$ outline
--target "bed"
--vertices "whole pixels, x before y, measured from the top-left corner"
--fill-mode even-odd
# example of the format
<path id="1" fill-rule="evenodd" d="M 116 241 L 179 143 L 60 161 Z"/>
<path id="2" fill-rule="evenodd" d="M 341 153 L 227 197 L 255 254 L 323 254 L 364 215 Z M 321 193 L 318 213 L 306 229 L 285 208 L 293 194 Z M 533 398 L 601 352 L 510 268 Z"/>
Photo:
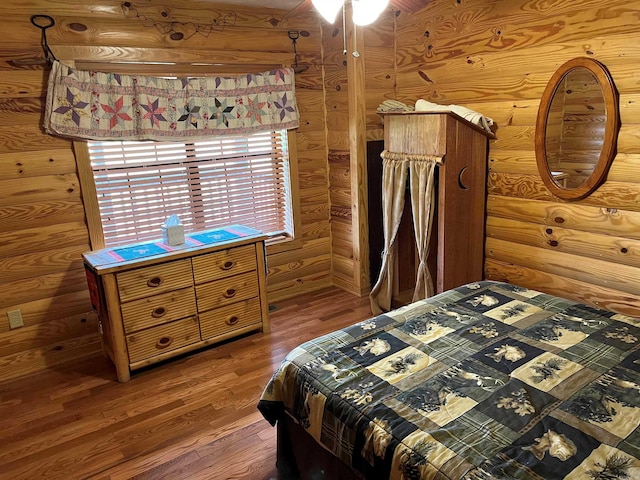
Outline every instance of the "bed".
<path id="1" fill-rule="evenodd" d="M 640 319 L 595 308 L 506 283 L 482 281 L 460 287 L 304 343 L 289 353 L 268 383 L 257 406 L 265 418 L 278 427 L 278 469 L 282 478 L 451 479 L 640 479 Z"/>

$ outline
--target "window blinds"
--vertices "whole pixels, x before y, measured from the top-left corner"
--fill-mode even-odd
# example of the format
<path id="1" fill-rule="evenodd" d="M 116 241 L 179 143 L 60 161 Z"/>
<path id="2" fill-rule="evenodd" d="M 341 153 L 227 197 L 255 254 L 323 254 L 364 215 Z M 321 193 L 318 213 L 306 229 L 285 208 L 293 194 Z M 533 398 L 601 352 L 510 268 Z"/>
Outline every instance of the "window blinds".
<path id="1" fill-rule="evenodd" d="M 87 142 L 95 182 L 106 247 L 159 238 L 161 226 L 169 215 L 178 214 L 187 232 L 214 228 L 232 224 L 244 224 L 274 236 L 292 234 L 292 216 L 289 194 L 288 159 L 286 130 L 253 134 L 245 137 L 214 137 L 209 141 L 199 141 L 190 143 L 121 141 Z"/>

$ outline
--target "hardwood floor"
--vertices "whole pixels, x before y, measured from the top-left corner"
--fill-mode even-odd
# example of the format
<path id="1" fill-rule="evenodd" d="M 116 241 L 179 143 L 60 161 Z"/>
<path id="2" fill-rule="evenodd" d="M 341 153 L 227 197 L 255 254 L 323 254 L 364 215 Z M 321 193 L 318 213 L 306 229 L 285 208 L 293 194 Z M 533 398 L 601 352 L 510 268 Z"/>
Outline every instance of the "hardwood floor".
<path id="1" fill-rule="evenodd" d="M 0 478 L 5 479 L 172 479 L 237 479 L 264 480 L 278 478 L 275 467 L 275 430 L 262 418 L 255 405 L 267 381 L 286 354 L 297 345 L 309 339 L 370 317 L 369 301 L 335 289 L 325 290 L 278 303 L 271 315 L 272 334 L 257 333 L 134 374 L 128 383 L 117 383 L 112 363 L 101 356 L 83 363 L 0 384 Z"/>

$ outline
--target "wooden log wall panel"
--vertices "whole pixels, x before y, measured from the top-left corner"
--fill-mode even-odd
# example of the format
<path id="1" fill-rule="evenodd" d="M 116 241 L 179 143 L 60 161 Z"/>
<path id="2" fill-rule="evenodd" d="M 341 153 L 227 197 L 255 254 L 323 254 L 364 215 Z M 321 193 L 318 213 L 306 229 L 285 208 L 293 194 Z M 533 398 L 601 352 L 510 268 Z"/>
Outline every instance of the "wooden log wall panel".
<path id="1" fill-rule="evenodd" d="M 537 223 L 552 227 L 557 226 L 585 232 L 590 232 L 627 238 L 636 240 L 640 239 L 640 212 L 632 212 L 613 208 L 599 207 L 568 203 L 544 202 L 522 198 L 504 198 L 499 196 L 489 195 L 487 201 L 487 212 L 488 216 L 519 220 L 524 222 Z"/>
<path id="2" fill-rule="evenodd" d="M 170 23 L 174 21 L 188 22 L 202 20 L 204 11 L 209 13 L 211 19 L 222 19 L 229 14 L 235 18 L 235 24 L 242 26 L 264 26 L 269 23 L 272 27 L 275 20 L 279 24 L 287 12 L 277 9 L 256 8 L 221 5 L 216 6 L 211 3 L 194 0 L 187 4 L 175 3 L 168 1 L 151 3 L 147 2 L 131 2 L 131 7 L 126 16 L 129 18 L 136 15 L 131 9 L 136 9 L 141 15 L 145 15 L 149 19 L 154 19 Z M 12 14 L 28 16 L 45 11 L 51 15 L 73 16 L 80 15 L 108 19 L 124 17 L 122 1 L 100 0 L 88 3 L 79 2 L 75 0 L 56 0 L 55 10 L 46 4 L 33 6 L 35 2 L 25 2 L 21 0 L 6 0 L 3 4 L 7 11 L 7 16 Z M 296 17 L 296 21 L 300 21 L 300 17 Z"/>
<path id="3" fill-rule="evenodd" d="M 69 142 L 63 139 L 44 134 L 39 124 L 32 125 L 18 125 L 11 127 L 0 127 L 0 153 L 14 153 L 20 151 L 45 151 L 69 149 Z"/>
<path id="4" fill-rule="evenodd" d="M 497 139 L 490 143 L 487 212 L 486 277 L 508 281 L 622 312 L 639 314 L 637 279 L 640 275 L 638 248 L 640 220 L 638 179 L 640 175 L 640 83 L 637 15 L 640 5 L 638 0 L 567 0 L 543 3 L 532 0 L 482 0 L 477 2 L 432 2 L 414 15 L 400 13 L 396 20 L 396 99 L 409 103 L 421 98 L 443 104 L 462 104 L 494 119 Z M 578 56 L 593 57 L 608 66 L 619 93 L 622 122 L 616 155 L 606 182 L 590 196 L 577 202 L 565 202 L 553 197 L 543 184 L 538 173 L 533 141 L 540 97 L 551 75 L 564 62 Z M 577 163 L 570 154 L 562 160 Z"/>
<path id="5" fill-rule="evenodd" d="M 6 331 L 0 332 L 0 357 L 39 347 L 43 347 L 73 337 L 88 335 L 95 333 L 96 328 L 98 328 L 98 319 L 95 313 L 91 312 L 88 314 L 83 314 L 72 316 L 68 316 L 64 318 L 44 323 L 27 326 L 16 331 Z"/>
<path id="6" fill-rule="evenodd" d="M 43 227 L 71 222 L 80 222 L 84 220 L 84 209 L 79 197 L 67 200 L 51 200 L 34 203 L 15 204 L 4 207 L 0 206 L 0 232 L 19 230 L 23 228 L 32 228 Z"/>
<path id="7" fill-rule="evenodd" d="M 23 71 L 8 71 L 3 73 L 3 80 L 0 89 L 0 99 L 10 99 L 25 98 L 42 97 L 46 95 L 46 88 L 43 79 L 44 74 L 43 71 L 33 70 L 25 70 Z"/>
<path id="8" fill-rule="evenodd" d="M 488 182 L 488 190 L 490 194 L 544 200 L 551 200 L 555 199 L 543 184 L 538 174 L 525 175 L 506 173 L 502 174 L 490 172 Z M 584 204 L 616 208 L 633 211 L 640 211 L 640 183 L 608 181 L 587 198 L 582 200 Z"/>
<path id="9" fill-rule="evenodd" d="M 11 310 L 17 305 L 21 305 L 31 301 L 49 298 L 55 298 L 60 295 L 64 295 L 81 291 L 86 291 L 86 277 L 84 269 L 67 270 L 68 271 L 18 280 L 2 284 L 2 288 L 3 294 L 0 298 L 0 309 Z M 1 326 L 6 327 L 3 321 Z"/>
<path id="10" fill-rule="evenodd" d="M 58 295 L 54 298 L 48 298 L 14 306 L 12 308 L 18 308 L 22 310 L 23 317 L 25 328 L 36 325 L 46 326 L 54 319 L 65 318 L 78 315 L 81 316 L 91 314 L 87 310 L 87 304 L 89 301 L 89 296 L 88 291 L 84 290 L 73 293 L 62 295 Z M 18 334 L 22 329 L 10 330 L 11 335 Z M 7 311 L 3 309 L 0 313 L 4 316 L 6 316 Z M 9 328 L 3 328 L 6 332 Z"/>
<path id="11" fill-rule="evenodd" d="M 0 181 L 5 180 L 22 178 L 64 174 L 75 174 L 76 170 L 75 159 L 72 152 L 67 149 L 62 149 L 58 150 L 29 152 L 28 156 L 23 153 L 10 153 L 0 154 Z"/>
<path id="12" fill-rule="evenodd" d="M 0 289 L 8 294 L 0 297 L 0 364 L 5 375 L 18 375 L 101 353 L 97 329 L 89 316 L 91 308 L 80 254 L 90 248 L 74 153 L 70 141 L 45 134 L 41 126 L 49 69 L 42 61 L 41 32 L 28 21 L 32 14 L 51 14 L 57 24 L 47 32 L 51 48 L 59 59 L 85 62 L 93 68 L 111 71 L 129 68 L 121 62 L 175 62 L 175 74 L 204 72 L 204 66 L 189 68 L 188 63 L 222 63 L 221 70 L 240 74 L 247 64 L 259 66 L 291 65 L 294 61 L 293 47 L 287 31 L 298 30 L 301 34 L 297 42 L 298 62 L 308 68 L 296 76 L 297 99 L 301 114 L 301 126 L 293 134 L 297 145 L 301 225 L 297 249 L 269 255 L 269 300 L 282 299 L 331 285 L 331 253 L 327 150 L 321 33 L 318 15 L 305 14 L 285 18 L 286 10 L 221 6 L 208 2 L 130 2 L 131 6 L 123 10 L 123 2 L 66 0 L 56 2 L 7 0 L 0 7 L 0 187 Z M 21 309 L 26 327 L 9 331 L 6 311 Z M 160 74 L 159 66 L 146 66 L 146 74 Z"/>
<path id="13" fill-rule="evenodd" d="M 44 246 L 44 249 L 38 252 L 0 258 L 0 284 L 11 281 L 24 279 L 36 276 L 49 274 L 71 269 L 82 268 L 82 261 L 81 254 L 90 249 L 88 244 L 52 249 L 50 245 Z"/>
<path id="14" fill-rule="evenodd" d="M 611 37 L 611 31 L 623 36 L 637 32 L 633 22 L 637 20 L 635 8 L 623 0 L 608 0 L 604 3 L 598 0 L 566 0 L 543 4 L 526 0 L 510 2 L 503 0 L 485 0 L 462 6 L 456 2 L 443 2 L 438 5 L 431 5 L 418 14 L 401 14 L 398 19 L 398 35 L 419 39 L 406 45 L 401 41 L 403 49 L 411 47 L 413 55 L 426 62 L 438 61 L 498 51 L 517 50 L 527 50 L 543 43 L 559 44 L 567 40 L 588 40 L 587 51 L 596 46 L 591 44 L 592 39 Z"/>
<path id="15" fill-rule="evenodd" d="M 637 281 L 637 268 L 630 265 L 613 264 L 609 261 L 591 258 L 583 254 L 579 255 L 568 254 L 563 252 L 553 251 L 548 248 L 540 248 L 519 244 L 514 248 L 514 242 L 490 238 L 486 239 L 486 257 L 500 261 L 535 269 L 602 286 L 608 286 L 640 297 L 640 285 Z"/>
<path id="16" fill-rule="evenodd" d="M 504 240 L 509 242 L 543 248 L 568 253 L 602 259 L 614 263 L 636 267 L 640 267 L 640 240 L 573 230 L 556 226 L 552 228 L 544 225 L 533 224 L 516 220 L 493 217 L 488 217 L 486 225 L 486 233 L 488 237 Z"/>
<path id="17" fill-rule="evenodd" d="M 489 157 L 489 171 L 499 173 L 537 174 L 537 167 L 534 150 L 494 150 Z M 640 166 L 640 154 L 630 154 L 618 153 L 608 173 L 607 178 L 609 181 L 618 182 L 639 183 L 640 179 L 635 176 Z"/>
<path id="18" fill-rule="evenodd" d="M 364 29 L 364 50 L 365 72 L 366 102 L 366 120 L 367 140 L 383 140 L 384 132 L 380 116 L 376 112 L 377 107 L 386 99 L 395 98 L 396 78 L 396 46 L 395 42 L 396 24 L 396 12 L 388 9 L 377 19 L 375 23 Z"/>
<path id="19" fill-rule="evenodd" d="M 88 236 L 86 230 L 86 226 L 84 222 L 75 222 L 71 223 L 63 223 L 46 227 L 8 231 L 0 232 L 0 258 L 13 257 L 24 254 L 37 252 L 47 249 L 58 248 L 76 245 L 86 246 L 89 242 Z"/>
<path id="20" fill-rule="evenodd" d="M 0 191 L 4 192 L 0 200 L 0 207 L 4 207 L 29 201 L 33 201 L 38 202 L 52 200 L 71 200 L 80 198 L 80 192 L 78 179 L 75 173 L 71 174 L 66 174 L 52 175 L 46 176 L 30 177 L 26 180 L 21 178 L 8 180 L 0 180 Z"/>
<path id="21" fill-rule="evenodd" d="M 547 272 L 524 267 L 518 265 L 487 259 L 485 265 L 485 274 L 490 278 L 500 281 L 504 281 L 519 285 L 546 285 L 548 290 L 553 291 L 557 295 L 568 298 L 573 298 L 581 302 L 622 313 L 628 315 L 637 316 L 640 297 L 636 296 L 610 288 L 594 285 L 590 282 L 584 282 Z"/>

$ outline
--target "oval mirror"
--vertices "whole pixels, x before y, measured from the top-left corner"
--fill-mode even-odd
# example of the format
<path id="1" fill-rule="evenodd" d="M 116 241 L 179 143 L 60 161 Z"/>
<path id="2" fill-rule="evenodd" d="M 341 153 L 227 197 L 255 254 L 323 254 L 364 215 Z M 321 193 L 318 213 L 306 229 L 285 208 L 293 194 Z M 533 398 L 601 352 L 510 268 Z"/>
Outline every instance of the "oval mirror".
<path id="1" fill-rule="evenodd" d="M 539 172 L 544 183 L 555 196 L 567 200 L 583 199 L 601 185 L 604 181 L 616 151 L 617 136 L 620 124 L 618 108 L 618 95 L 609 72 L 602 64 L 592 58 L 575 58 L 562 65 L 553 75 L 543 93 L 536 122 L 535 141 L 535 153 Z"/>

